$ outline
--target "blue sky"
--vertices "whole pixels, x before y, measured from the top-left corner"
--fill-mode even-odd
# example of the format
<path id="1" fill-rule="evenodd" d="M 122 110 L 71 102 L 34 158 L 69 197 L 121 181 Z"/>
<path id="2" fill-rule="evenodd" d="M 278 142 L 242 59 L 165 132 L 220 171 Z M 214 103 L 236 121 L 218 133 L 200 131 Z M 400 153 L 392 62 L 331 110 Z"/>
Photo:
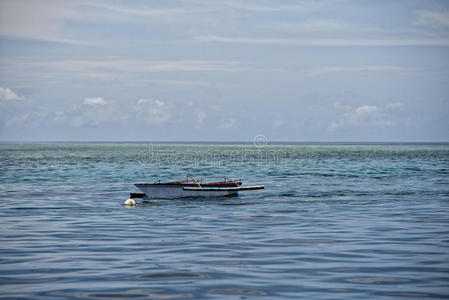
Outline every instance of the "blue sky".
<path id="1" fill-rule="evenodd" d="M 250 141 L 259 133 L 273 141 L 449 141 L 449 1 L 239 1 L 235 0 L 223 1 L 15 1 L 1 0 L 0 5 L 0 141 L 73 141 L 83 140 L 116 141 L 136 140 L 145 141 Z"/>

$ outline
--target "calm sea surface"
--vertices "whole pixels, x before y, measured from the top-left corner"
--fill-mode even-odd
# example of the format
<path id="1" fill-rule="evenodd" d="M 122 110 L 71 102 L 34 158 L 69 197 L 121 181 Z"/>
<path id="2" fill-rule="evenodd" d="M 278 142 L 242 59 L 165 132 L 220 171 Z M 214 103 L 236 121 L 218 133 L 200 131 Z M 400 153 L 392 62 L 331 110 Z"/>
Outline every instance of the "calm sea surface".
<path id="1" fill-rule="evenodd" d="M 0 144 L 0 298 L 60 299 L 79 298 L 99 299 L 122 298 L 186 299 L 303 298 L 328 299 L 449 298 L 449 145 L 264 145 L 136 144 L 51 143 L 47 144 Z M 168 179 L 182 179 L 187 172 L 200 178 L 220 180 L 226 176 L 243 180 L 245 184 L 265 184 L 265 190 L 242 192 L 238 197 L 209 199 L 155 200 L 130 208 L 123 205 L 130 192 L 138 192 L 132 183 Z"/>

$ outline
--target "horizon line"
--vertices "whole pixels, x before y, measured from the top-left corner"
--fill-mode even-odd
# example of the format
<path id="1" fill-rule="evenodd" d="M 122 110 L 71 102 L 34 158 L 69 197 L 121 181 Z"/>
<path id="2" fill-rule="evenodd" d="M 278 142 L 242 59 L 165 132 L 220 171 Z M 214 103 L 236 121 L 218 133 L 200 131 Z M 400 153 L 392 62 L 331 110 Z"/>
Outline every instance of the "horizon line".
<path id="1" fill-rule="evenodd" d="M 186 140 L 147 140 L 149 141 L 141 140 L 40 140 L 7 140 L 1 141 L 0 139 L 0 144 L 25 143 L 97 143 L 122 143 L 120 144 L 128 143 L 143 144 L 147 143 L 164 144 L 254 144 L 254 141 L 248 140 L 242 140 L 218 141 L 210 140 L 212 141 L 204 140 L 205 141 L 197 140 L 192 141 Z M 449 141 L 436 141 L 438 140 L 430 141 L 385 141 L 303 141 L 275 140 L 273 141 L 269 141 L 264 145 L 277 144 L 449 144 Z"/>

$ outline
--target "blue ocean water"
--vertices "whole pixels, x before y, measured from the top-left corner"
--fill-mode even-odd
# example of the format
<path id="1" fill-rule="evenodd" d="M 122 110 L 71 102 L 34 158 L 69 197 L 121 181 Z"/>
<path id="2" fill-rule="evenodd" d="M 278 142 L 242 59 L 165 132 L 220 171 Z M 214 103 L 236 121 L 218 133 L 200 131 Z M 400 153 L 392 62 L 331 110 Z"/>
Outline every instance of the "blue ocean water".
<path id="1" fill-rule="evenodd" d="M 108 299 L 115 298 L 193 299 L 299 298 L 330 299 L 449 298 L 449 144 L 387 145 L 376 144 L 336 145 L 326 144 L 312 145 L 188 144 L 36 143 L 16 144 L 0 144 L 0 298 L 63 299 Z M 245 184 L 265 184 L 264 190 L 241 193 L 237 198 L 153 200 L 131 208 L 121 205 L 135 189 L 132 183 L 162 179 L 183 179 L 187 172 L 205 180 L 229 177 L 243 180 Z"/>

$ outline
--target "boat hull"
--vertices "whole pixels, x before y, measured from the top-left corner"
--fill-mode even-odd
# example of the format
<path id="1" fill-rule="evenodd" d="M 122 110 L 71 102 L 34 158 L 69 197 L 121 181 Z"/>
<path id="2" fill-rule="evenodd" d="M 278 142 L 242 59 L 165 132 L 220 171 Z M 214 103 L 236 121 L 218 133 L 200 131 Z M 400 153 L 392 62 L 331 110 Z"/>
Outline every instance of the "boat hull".
<path id="1" fill-rule="evenodd" d="M 185 190 L 186 185 L 170 185 L 144 184 L 135 184 L 135 186 L 145 194 L 148 198 L 157 199 L 168 199 L 190 197 L 213 197 L 234 196 L 238 195 L 238 190 L 220 189 L 215 189 L 193 190 Z"/>

